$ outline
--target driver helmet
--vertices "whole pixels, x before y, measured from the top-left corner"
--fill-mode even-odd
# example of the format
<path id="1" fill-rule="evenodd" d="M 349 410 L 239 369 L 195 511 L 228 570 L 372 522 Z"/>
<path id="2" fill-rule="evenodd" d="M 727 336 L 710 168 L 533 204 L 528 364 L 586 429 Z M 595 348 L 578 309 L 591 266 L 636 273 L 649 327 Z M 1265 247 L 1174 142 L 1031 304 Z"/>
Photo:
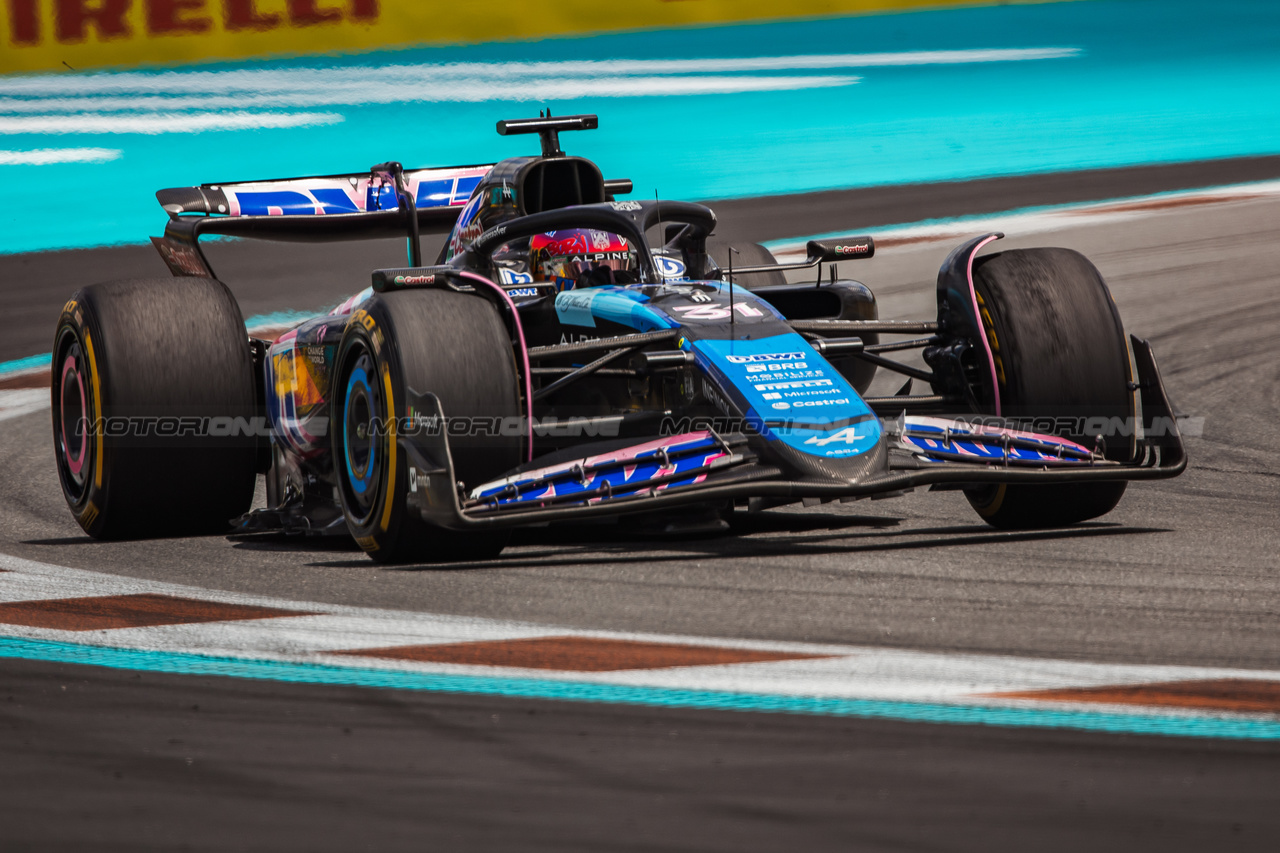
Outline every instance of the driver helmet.
<path id="1" fill-rule="evenodd" d="M 529 239 L 529 267 L 535 281 L 554 281 L 562 283 L 564 288 L 605 284 L 631 284 L 639 281 L 638 255 L 634 246 L 623 236 L 609 232 L 589 229 L 568 229 L 536 234 Z"/>

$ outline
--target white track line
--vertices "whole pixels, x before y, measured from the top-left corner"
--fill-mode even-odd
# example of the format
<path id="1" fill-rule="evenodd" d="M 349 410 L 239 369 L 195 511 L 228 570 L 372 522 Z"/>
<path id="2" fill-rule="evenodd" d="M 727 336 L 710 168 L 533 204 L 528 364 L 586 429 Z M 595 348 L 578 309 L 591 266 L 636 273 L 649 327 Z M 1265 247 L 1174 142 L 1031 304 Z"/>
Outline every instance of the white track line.
<path id="1" fill-rule="evenodd" d="M 0 421 L 2 421 L 47 409 L 51 404 L 49 391 L 45 388 L 13 389 L 0 390 Z"/>
<path id="2" fill-rule="evenodd" d="M 122 156 L 123 152 L 115 149 L 97 148 L 79 148 L 49 149 L 41 149 L 20 151 L 10 150 L 0 150 L 0 165 L 44 165 L 78 163 L 103 163 L 118 159 Z"/>
<path id="3" fill-rule="evenodd" d="M 1028 701 L 986 697 L 989 693 L 1227 678 L 1280 681 L 1280 672 L 1208 667 L 1129 665 L 971 654 L 946 654 L 841 645 L 758 641 L 625 632 L 591 631 L 502 620 L 344 606 L 238 594 L 97 573 L 0 555 L 0 603 L 75 597 L 148 593 L 307 612 L 313 615 L 140 628 L 70 631 L 0 625 L 0 636 L 109 647 L 265 661 L 459 675 L 505 676 L 533 679 L 784 696 L 1023 707 Z M 337 651 L 395 646 L 523 639 L 566 636 L 824 655 L 819 659 L 603 672 L 587 672 L 413 662 L 332 654 Z M 1188 709 L 1143 707 L 1142 712 L 1176 716 L 1205 715 Z M 1082 707 L 1076 703 L 1035 703 L 1037 707 Z"/>
<path id="4" fill-rule="evenodd" d="M 345 117 L 334 113 L 259 113 L 239 112 L 165 113 L 122 114 L 118 115 L 86 113 L 64 115 L 0 116 L 0 134 L 91 134 L 125 133 L 151 135 L 165 133 L 191 133 L 195 132 L 309 127 L 341 123 Z"/>
<path id="5" fill-rule="evenodd" d="M 831 240 L 870 232 L 879 247 L 890 249 L 909 244 L 950 241 L 957 242 L 986 232 L 1001 231 L 1010 237 L 1061 231 L 1072 227 L 1114 224 L 1197 206 L 1232 203 L 1280 196 L 1280 180 L 1202 189 L 1162 193 L 1092 203 L 1040 208 L 1028 208 L 970 217 L 858 228 L 797 239 L 773 241 L 767 244 L 779 261 L 787 263 L 805 260 L 805 243 L 810 239 Z"/>
<path id="6" fill-rule="evenodd" d="M 272 109 L 312 109 L 320 107 L 375 105 L 423 102 L 472 102 L 605 97 L 641 97 L 746 93 L 840 87 L 855 84 L 859 78 L 851 76 L 716 76 L 656 76 L 573 78 L 533 78 L 509 82 L 480 78 L 465 78 L 437 81 L 433 84 L 414 82 L 351 85 L 339 81 L 327 87 L 303 91 L 255 91 L 236 94 L 207 94 L 172 96 L 141 95 L 46 99 L 0 99 L 0 114 L 78 114 L 83 120 L 96 115 L 98 122 L 133 119 L 137 116 L 168 115 L 191 109 L 200 111 Z M 4 118 L 0 121 L 20 126 L 17 119 Z"/>
<path id="7" fill-rule="evenodd" d="M 306 93 L 353 87 L 372 92 L 381 87 L 438 85 L 481 80 L 493 85 L 540 78 L 559 80 L 569 77 L 593 79 L 627 76 L 745 73 L 1031 61 L 1072 58 L 1084 55 L 1080 48 L 977 49 L 758 57 L 630 59 L 518 62 L 419 64 L 309 68 L 254 68 L 223 71 L 179 71 L 35 75 L 0 78 L 0 95 L 23 97 L 74 97 L 136 93 L 172 94 L 187 93 L 222 94 L 232 92 Z"/>

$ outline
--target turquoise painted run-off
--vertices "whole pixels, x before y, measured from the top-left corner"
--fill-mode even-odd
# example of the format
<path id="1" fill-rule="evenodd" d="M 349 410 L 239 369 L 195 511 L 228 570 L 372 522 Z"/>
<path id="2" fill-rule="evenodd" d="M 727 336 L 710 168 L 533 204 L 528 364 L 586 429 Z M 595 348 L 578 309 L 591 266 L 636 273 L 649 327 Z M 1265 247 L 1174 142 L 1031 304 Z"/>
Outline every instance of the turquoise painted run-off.
<path id="1" fill-rule="evenodd" d="M 46 353 L 0 363 L 0 377 L 15 373 L 51 367 L 52 353 Z"/>
<path id="2" fill-rule="evenodd" d="M 220 676 L 308 684 L 336 685 L 581 702 L 601 702 L 655 707 L 784 713 L 968 725 L 1050 728 L 1097 732 L 1243 740 L 1280 741 L 1280 720 L 1234 716 L 1148 715 L 1036 708 L 905 702 L 659 688 L 546 679 L 455 675 L 245 659 L 223 658 L 184 653 L 109 648 L 14 638 L 0 638 L 0 659 L 5 657 L 187 675 Z"/>
<path id="3" fill-rule="evenodd" d="M 155 134 L 86 132 L 62 111 L 63 132 L 18 132 L 40 107 L 11 86 L 24 78 L 0 78 L 0 253 L 143 242 L 165 221 L 152 195 L 156 188 L 208 182 L 358 171 L 391 158 L 416 166 L 485 162 L 536 150 L 534 138 L 496 136 L 497 119 L 533 115 L 544 105 L 558 114 L 596 112 L 602 118 L 599 131 L 565 135 L 565 150 L 594 158 L 610 177 L 632 177 L 638 198 L 708 199 L 1279 153 L 1280 142 L 1280 5 L 1269 0 L 1228 0 L 1208 5 L 1190 0 L 1086 0 L 1074 2 L 972 8 L 447 48 L 390 51 L 351 57 L 201 66 L 201 70 L 278 70 L 324 68 L 335 86 L 394 64 L 562 62 L 578 60 L 678 60 L 994 49 L 1075 48 L 1066 58 L 977 63 L 788 68 L 759 73 L 797 79 L 795 88 L 729 94 L 672 94 L 659 84 L 650 95 L 558 97 L 525 85 L 526 100 L 510 100 L 510 88 L 493 84 L 490 100 L 377 102 L 377 84 L 362 102 L 319 107 L 292 104 L 287 95 L 269 108 L 274 115 L 324 112 L 329 123 L 281 129 L 180 131 L 189 110 L 160 75 L 148 109 L 176 116 L 177 128 Z M 57 148 L 106 149 L 107 162 L 16 166 L 26 152 Z M 98 114 L 95 132 L 136 113 L 136 105 Z M 859 78 L 856 83 L 804 83 L 800 77 Z M 621 76 L 663 76 L 652 69 Z"/>
<path id="4" fill-rule="evenodd" d="M 711 711 L 750 711 L 917 722 L 1068 729 L 1115 734 L 1141 734 L 1238 740 L 1280 740 L 1280 721 L 1260 717 L 1167 715 L 1053 710 L 1049 708 L 988 706 L 813 697 L 767 693 L 732 693 L 719 690 L 688 690 L 549 679 L 493 678 L 486 676 L 440 674 L 222 657 L 208 657 L 198 654 L 104 647 L 0 637 L 0 656 L 184 675 L 210 675 L 305 684 L 339 684 L 401 690 L 425 690 L 436 693 L 460 693 L 569 702 L 602 702 Z"/>

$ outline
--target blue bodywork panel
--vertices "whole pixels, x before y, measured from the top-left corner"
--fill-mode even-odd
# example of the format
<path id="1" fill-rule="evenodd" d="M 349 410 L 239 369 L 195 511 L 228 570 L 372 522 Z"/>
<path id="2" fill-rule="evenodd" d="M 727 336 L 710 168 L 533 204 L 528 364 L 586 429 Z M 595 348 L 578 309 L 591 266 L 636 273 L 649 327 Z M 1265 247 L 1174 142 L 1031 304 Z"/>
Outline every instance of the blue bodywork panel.
<path id="1" fill-rule="evenodd" d="M 689 343 L 703 372 L 729 394 L 748 420 L 760 424 L 756 429 L 769 441 L 779 440 L 798 451 L 814 456 L 841 458 L 859 455 L 873 449 L 882 437 L 878 419 L 845 378 L 796 333 L 790 332 L 752 340 L 697 340 Z"/>
<path id="2" fill-rule="evenodd" d="M 556 294 L 556 316 L 563 324 L 592 329 L 605 322 L 642 332 L 678 328 L 685 332 L 680 347 L 694 353 L 706 396 L 731 417 L 743 417 L 767 441 L 780 441 L 802 454 L 831 459 L 858 456 L 876 447 L 882 436 L 877 418 L 848 381 L 801 337 L 785 326 L 782 316 L 769 304 L 743 288 L 715 281 L 647 286 L 608 286 L 570 290 Z"/>

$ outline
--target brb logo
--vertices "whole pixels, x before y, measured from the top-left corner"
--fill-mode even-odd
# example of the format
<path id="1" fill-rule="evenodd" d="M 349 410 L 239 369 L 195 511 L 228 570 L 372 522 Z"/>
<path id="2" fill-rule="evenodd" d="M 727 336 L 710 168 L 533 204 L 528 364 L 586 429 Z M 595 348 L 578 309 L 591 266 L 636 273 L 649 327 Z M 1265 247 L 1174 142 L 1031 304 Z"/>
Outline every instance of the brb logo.
<path id="1" fill-rule="evenodd" d="M 751 364 L 746 367 L 746 373 L 751 374 L 795 370 L 802 370 L 807 369 L 808 365 L 806 361 L 798 361 L 794 362 L 787 362 L 760 364 Z"/>

